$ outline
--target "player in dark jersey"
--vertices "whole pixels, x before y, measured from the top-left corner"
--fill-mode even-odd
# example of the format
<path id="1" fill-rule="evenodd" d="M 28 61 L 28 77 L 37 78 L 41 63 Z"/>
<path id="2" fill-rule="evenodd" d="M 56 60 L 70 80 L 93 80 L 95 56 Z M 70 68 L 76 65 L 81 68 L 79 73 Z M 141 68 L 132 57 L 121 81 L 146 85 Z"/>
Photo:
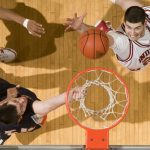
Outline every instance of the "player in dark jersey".
<path id="1" fill-rule="evenodd" d="M 33 131 L 36 129 L 40 128 L 44 122 L 45 122 L 47 113 L 48 113 L 53 110 L 66 103 L 65 102 L 66 93 L 56 96 L 44 101 L 39 100 L 35 94 L 31 91 L 23 87 L 17 86 L 6 81 L 0 78 L 0 144 L 2 144 L 10 137 L 12 133 L 19 132 L 28 132 Z M 73 89 L 71 93 L 70 94 L 70 101 L 72 96 L 79 96 L 79 88 L 77 89 Z"/>

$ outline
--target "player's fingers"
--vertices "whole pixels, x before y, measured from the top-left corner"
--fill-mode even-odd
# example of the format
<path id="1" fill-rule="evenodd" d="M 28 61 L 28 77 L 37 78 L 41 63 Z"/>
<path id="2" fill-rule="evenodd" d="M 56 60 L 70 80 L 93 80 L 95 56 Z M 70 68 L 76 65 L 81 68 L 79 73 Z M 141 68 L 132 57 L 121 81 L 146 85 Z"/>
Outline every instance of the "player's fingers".
<path id="1" fill-rule="evenodd" d="M 69 25 L 71 25 L 75 22 L 73 21 L 68 21 L 64 24 Z"/>
<path id="2" fill-rule="evenodd" d="M 70 24 L 67 28 L 66 26 L 65 32 L 71 28 L 71 26 Z"/>
<path id="3" fill-rule="evenodd" d="M 87 14 L 86 11 L 81 17 L 82 21 L 84 19 Z"/>
<path id="4" fill-rule="evenodd" d="M 42 35 L 38 33 L 34 31 L 35 32 L 30 32 L 28 33 L 32 35 L 40 38 L 41 36 Z"/>
<path id="5" fill-rule="evenodd" d="M 71 28 L 71 23 L 64 23 L 63 25 L 67 27 L 70 26 Z"/>
<path id="6" fill-rule="evenodd" d="M 45 29 L 40 27 L 37 27 L 36 30 L 36 32 L 44 34 L 45 33 Z"/>
<path id="7" fill-rule="evenodd" d="M 34 24 L 30 27 L 34 30 L 35 30 L 39 31 L 37 30 L 41 31 L 45 31 L 45 29 L 46 28 L 42 27 L 42 24 L 41 26 L 37 24 L 37 23 Z"/>
<path id="8" fill-rule="evenodd" d="M 43 27 L 32 25 L 34 26 L 30 26 L 28 29 L 29 34 L 33 35 L 40 34 L 44 34 L 45 33 L 45 29 Z M 39 37 L 39 36 L 38 35 L 38 37 Z"/>
<path id="9" fill-rule="evenodd" d="M 66 18 L 66 21 L 72 21 L 74 20 L 70 18 Z"/>
<path id="10" fill-rule="evenodd" d="M 39 27 L 42 27 L 42 24 L 38 23 L 34 21 L 33 20 L 33 24 Z"/>

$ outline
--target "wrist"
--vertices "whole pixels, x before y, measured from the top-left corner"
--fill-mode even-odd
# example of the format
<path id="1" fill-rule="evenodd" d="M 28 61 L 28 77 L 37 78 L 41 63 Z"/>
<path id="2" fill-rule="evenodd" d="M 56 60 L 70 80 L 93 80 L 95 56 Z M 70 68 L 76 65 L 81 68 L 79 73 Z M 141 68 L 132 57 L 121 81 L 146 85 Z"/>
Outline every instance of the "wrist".
<path id="1" fill-rule="evenodd" d="M 27 29 L 28 24 L 29 20 L 30 19 L 26 19 L 24 20 L 22 25 Z"/>
<path id="2" fill-rule="evenodd" d="M 78 31 L 82 30 L 83 26 L 83 22 L 77 29 Z"/>
<path id="3" fill-rule="evenodd" d="M 86 25 L 83 23 L 82 23 L 78 30 L 78 31 L 82 33 L 88 30 L 90 28 L 86 26 L 88 25 Z"/>

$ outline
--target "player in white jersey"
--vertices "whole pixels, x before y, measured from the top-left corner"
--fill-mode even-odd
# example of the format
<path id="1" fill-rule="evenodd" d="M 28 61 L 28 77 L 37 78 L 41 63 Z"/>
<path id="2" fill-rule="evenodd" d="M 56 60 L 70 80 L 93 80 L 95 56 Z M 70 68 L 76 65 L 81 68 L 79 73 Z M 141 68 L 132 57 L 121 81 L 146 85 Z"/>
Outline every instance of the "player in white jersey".
<path id="1" fill-rule="evenodd" d="M 117 4 L 122 7 L 125 11 L 124 19 L 124 23 L 116 30 L 111 30 L 108 26 L 104 21 L 98 23 L 98 24 L 95 26 L 108 33 L 107 34 L 109 39 L 109 44 L 110 48 L 112 48 L 117 57 L 117 58 L 122 65 L 133 71 L 139 70 L 145 66 L 150 62 L 150 6 L 146 7 L 143 7 L 142 4 L 134 0 L 111 0 L 112 2 Z M 89 26 L 83 23 L 84 16 L 86 15 L 83 15 L 79 17 L 78 18 L 76 13 L 73 19 L 68 18 L 66 24 L 69 26 L 65 29 L 67 30 L 70 28 L 72 28 L 82 33 L 83 32 L 87 31 L 91 26 Z"/>
<path id="2" fill-rule="evenodd" d="M 148 16 L 148 10 L 150 12 L 150 7 L 143 7 L 146 13 L 147 14 L 146 19 L 147 22 L 145 24 L 145 19 L 143 19 L 144 30 L 140 33 L 142 34 L 136 34 L 139 32 L 135 30 L 142 30 L 141 27 L 142 24 L 140 23 L 135 22 L 135 26 L 131 25 L 127 20 L 129 20 L 125 18 L 125 23 L 120 26 L 115 32 L 113 30 L 108 32 L 108 35 L 112 36 L 115 40 L 114 39 L 114 43 L 111 47 L 116 55 L 121 64 L 133 71 L 138 70 L 139 70 L 145 66 L 150 62 L 150 19 L 150 14 Z M 138 15 L 134 12 L 141 11 L 138 6 L 132 6 L 134 7 L 130 7 L 126 12 L 125 17 L 128 12 L 130 13 L 135 13 L 135 15 Z M 145 17 L 141 15 L 143 18 Z M 134 14 L 133 15 L 132 17 L 134 17 Z"/>

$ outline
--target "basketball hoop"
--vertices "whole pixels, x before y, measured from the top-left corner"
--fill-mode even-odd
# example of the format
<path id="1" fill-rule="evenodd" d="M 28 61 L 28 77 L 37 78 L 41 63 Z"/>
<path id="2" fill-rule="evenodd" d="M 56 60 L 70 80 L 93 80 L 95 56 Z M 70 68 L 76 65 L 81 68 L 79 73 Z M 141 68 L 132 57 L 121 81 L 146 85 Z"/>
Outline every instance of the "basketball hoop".
<path id="1" fill-rule="evenodd" d="M 83 71 L 77 74 L 71 81 L 69 85 L 67 90 L 66 107 L 69 115 L 72 120 L 81 127 L 86 130 L 86 149 L 107 150 L 109 147 L 109 130 L 120 123 L 125 116 L 127 112 L 129 105 L 129 98 L 128 89 L 126 85 L 122 79 L 113 71 L 98 67 L 94 68 L 91 68 Z M 76 98 L 72 97 L 72 100 L 68 100 L 69 94 L 74 87 L 80 92 L 80 96 Z"/>

